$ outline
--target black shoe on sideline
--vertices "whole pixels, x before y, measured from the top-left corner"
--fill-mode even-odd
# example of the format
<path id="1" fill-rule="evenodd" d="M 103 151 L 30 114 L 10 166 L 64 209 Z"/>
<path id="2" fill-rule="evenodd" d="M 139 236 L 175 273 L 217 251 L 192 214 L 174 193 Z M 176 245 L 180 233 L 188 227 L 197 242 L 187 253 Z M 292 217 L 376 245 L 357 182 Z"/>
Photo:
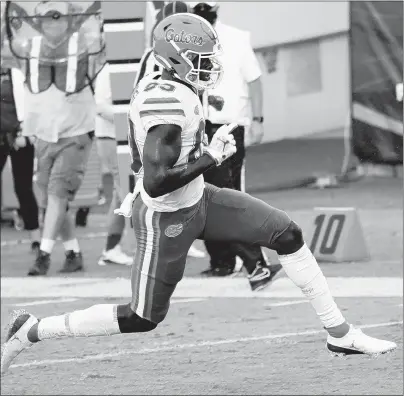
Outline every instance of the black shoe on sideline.
<path id="1" fill-rule="evenodd" d="M 66 258 L 63 266 L 61 270 L 58 271 L 61 273 L 71 273 L 84 270 L 83 269 L 83 262 L 82 253 L 80 252 L 77 253 L 72 250 L 65 252 Z"/>
<path id="2" fill-rule="evenodd" d="M 271 283 L 282 268 L 282 264 L 273 264 L 269 266 L 262 266 L 258 265 L 252 274 L 248 276 L 251 288 L 254 291 L 258 291 L 263 289 Z"/>
<path id="3" fill-rule="evenodd" d="M 86 227 L 88 215 L 90 211 L 90 208 L 84 207 L 77 209 L 75 220 L 75 223 L 77 227 Z"/>
<path id="4" fill-rule="evenodd" d="M 50 265 L 50 254 L 43 251 L 39 250 L 34 265 L 29 269 L 28 276 L 42 276 L 46 275 L 49 269 Z"/>

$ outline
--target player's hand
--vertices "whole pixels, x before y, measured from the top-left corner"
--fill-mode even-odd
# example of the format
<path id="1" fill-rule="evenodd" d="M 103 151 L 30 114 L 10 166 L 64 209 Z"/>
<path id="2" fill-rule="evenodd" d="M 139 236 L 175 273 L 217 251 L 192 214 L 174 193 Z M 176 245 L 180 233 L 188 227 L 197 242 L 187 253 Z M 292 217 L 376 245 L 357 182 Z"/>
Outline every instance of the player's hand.
<path id="1" fill-rule="evenodd" d="M 236 143 L 232 131 L 239 125 L 232 123 L 220 127 L 213 136 L 210 144 L 205 148 L 205 152 L 211 156 L 215 160 L 217 167 L 225 160 L 237 152 Z"/>

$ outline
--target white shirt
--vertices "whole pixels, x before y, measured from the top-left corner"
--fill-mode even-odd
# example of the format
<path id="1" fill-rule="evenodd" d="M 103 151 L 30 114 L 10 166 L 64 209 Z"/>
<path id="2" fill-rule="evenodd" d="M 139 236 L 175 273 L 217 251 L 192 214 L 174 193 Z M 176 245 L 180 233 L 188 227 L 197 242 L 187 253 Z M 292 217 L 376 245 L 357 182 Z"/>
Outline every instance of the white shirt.
<path id="1" fill-rule="evenodd" d="M 224 70 L 224 75 L 220 84 L 214 89 L 205 92 L 204 99 L 205 117 L 215 124 L 222 124 L 235 122 L 243 126 L 247 126 L 251 124 L 249 91 L 248 84 L 261 76 L 261 70 L 257 59 L 250 42 L 250 33 L 224 24 L 217 20 L 215 27 L 219 40 L 223 48 L 223 53 L 220 57 Z M 210 104 L 206 110 L 206 97 L 212 95 L 223 97 L 224 105 L 221 111 L 217 110 Z"/>
<path id="2" fill-rule="evenodd" d="M 105 64 L 105 65 L 98 75 L 95 84 L 95 96 L 96 106 L 102 103 L 108 106 L 110 106 L 112 111 L 113 111 L 112 97 L 109 64 Z M 116 140 L 115 124 L 101 116 L 97 115 L 95 122 L 95 136 L 99 138 L 102 137 L 108 137 Z"/>
<path id="3" fill-rule="evenodd" d="M 56 142 L 61 138 L 71 137 L 85 134 L 94 130 L 96 113 L 95 108 L 95 102 L 90 87 L 86 87 L 81 91 L 71 95 L 62 92 L 53 85 L 50 88 L 43 92 L 35 94 L 30 91 L 27 86 L 25 87 L 24 116 L 24 121 L 22 127 L 22 134 L 25 136 L 35 136 L 42 140 L 49 142 Z"/>

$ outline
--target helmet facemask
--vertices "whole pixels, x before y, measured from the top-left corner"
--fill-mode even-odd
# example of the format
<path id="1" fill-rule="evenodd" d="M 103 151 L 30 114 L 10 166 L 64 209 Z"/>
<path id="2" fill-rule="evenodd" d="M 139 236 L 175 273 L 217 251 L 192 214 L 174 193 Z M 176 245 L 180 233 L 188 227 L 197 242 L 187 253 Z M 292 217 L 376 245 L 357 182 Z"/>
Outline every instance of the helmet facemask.
<path id="1" fill-rule="evenodd" d="M 200 53 L 190 50 L 182 51 L 173 40 L 169 41 L 185 61 L 189 65 L 191 69 L 187 72 L 185 76 L 177 76 L 199 90 L 214 89 L 220 82 L 223 75 L 223 67 L 218 57 L 222 52 L 219 45 L 215 45 L 214 52 L 208 53 Z"/>

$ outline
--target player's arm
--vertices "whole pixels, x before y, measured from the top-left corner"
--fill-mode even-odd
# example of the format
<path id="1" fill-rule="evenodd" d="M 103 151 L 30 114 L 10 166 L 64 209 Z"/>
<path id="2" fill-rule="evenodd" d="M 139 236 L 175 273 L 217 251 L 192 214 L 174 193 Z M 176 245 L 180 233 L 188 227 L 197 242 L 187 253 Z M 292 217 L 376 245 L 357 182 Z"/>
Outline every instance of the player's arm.
<path id="1" fill-rule="evenodd" d="M 182 142 L 181 137 L 181 127 L 174 124 L 163 124 L 152 127 L 148 132 L 143 150 L 144 188 L 147 193 L 150 197 L 155 198 L 174 191 L 186 185 L 211 167 L 216 165 L 215 160 L 211 156 L 206 153 L 193 162 L 174 167 L 180 155 Z"/>

